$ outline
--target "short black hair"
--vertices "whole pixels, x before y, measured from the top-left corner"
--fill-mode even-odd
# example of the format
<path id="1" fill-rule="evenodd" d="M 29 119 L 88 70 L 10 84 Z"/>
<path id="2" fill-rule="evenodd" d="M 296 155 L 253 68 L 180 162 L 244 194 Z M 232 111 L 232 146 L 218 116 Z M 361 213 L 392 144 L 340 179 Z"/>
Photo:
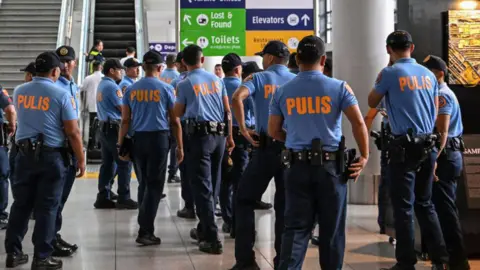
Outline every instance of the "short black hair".
<path id="1" fill-rule="evenodd" d="M 127 47 L 126 52 L 132 54 L 130 53 L 135 53 L 136 51 L 136 49 L 134 47 L 130 46 L 131 47 Z"/>
<path id="2" fill-rule="evenodd" d="M 174 54 L 168 54 L 166 57 L 166 64 L 169 65 L 173 65 L 176 61 L 176 55 Z"/>
<path id="3" fill-rule="evenodd" d="M 202 48 L 197 45 L 193 44 L 188 46 L 183 50 L 184 53 L 183 60 L 187 65 L 192 66 L 196 65 L 200 63 L 203 52 Z"/>
<path id="4" fill-rule="evenodd" d="M 297 69 L 299 68 L 297 63 L 296 61 L 296 57 L 297 53 L 295 52 L 293 52 L 290 56 L 288 64 L 288 67 L 292 69 Z"/>
<path id="5" fill-rule="evenodd" d="M 221 68 L 223 66 L 221 64 L 217 64 L 216 63 L 215 68 Z"/>
<path id="6" fill-rule="evenodd" d="M 94 71 L 97 71 L 101 65 L 102 67 L 103 65 L 103 63 L 99 61 L 95 61 L 92 63 L 92 67 Z"/>
<path id="7" fill-rule="evenodd" d="M 94 46 L 96 46 L 100 45 L 101 42 L 102 44 L 102 40 L 98 39 L 97 39 L 95 40 L 94 41 Z"/>

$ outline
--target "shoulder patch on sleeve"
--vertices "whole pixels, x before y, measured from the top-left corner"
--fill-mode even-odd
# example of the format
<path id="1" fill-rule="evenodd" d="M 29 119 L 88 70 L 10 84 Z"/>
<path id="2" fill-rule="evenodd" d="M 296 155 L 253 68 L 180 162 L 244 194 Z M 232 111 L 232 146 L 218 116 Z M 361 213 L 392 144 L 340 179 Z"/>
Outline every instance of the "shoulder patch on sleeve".
<path id="1" fill-rule="evenodd" d="M 116 93 L 117 97 L 122 98 L 123 96 L 122 91 L 121 90 L 117 90 Z"/>
<path id="2" fill-rule="evenodd" d="M 4 89 L 2 91 L 5 96 L 9 97 L 8 91 Z"/>
<path id="3" fill-rule="evenodd" d="M 253 80 L 253 75 L 255 74 L 250 74 L 250 75 L 246 77 L 243 81 L 243 82 L 247 82 Z"/>
<path id="4" fill-rule="evenodd" d="M 380 72 L 379 73 L 375 82 L 375 84 L 379 84 L 381 82 L 382 78 L 382 74 L 383 70 Z"/>
<path id="5" fill-rule="evenodd" d="M 348 83 L 345 83 L 345 87 L 346 89 L 350 94 L 355 95 L 352 89 Z"/>
<path id="6" fill-rule="evenodd" d="M 74 110 L 76 110 L 76 103 L 74 98 L 72 97 L 70 97 L 71 103 Z"/>
<path id="7" fill-rule="evenodd" d="M 439 96 L 439 107 L 442 108 L 446 106 L 447 104 L 446 98 L 443 96 Z"/>

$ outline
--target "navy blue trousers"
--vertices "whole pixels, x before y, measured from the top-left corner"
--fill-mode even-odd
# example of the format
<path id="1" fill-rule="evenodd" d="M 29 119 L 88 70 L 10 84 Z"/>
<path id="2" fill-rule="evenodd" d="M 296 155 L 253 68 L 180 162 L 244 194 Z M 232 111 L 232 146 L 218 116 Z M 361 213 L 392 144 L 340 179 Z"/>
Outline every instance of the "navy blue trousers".
<path id="1" fill-rule="evenodd" d="M 225 148 L 226 141 L 224 136 L 216 135 L 192 135 L 189 140 L 189 154 L 188 171 L 193 191 L 196 211 L 200 221 L 197 227 L 199 230 L 199 239 L 209 242 L 214 242 L 218 240 L 218 228 L 216 224 L 214 215 L 215 207 L 214 197 L 218 192 L 220 188 L 220 176 L 221 164 Z"/>
<path id="2" fill-rule="evenodd" d="M 404 163 L 398 163 L 390 161 L 388 168 L 388 173 L 391 184 L 391 197 L 393 208 L 395 223 L 396 238 L 397 242 L 396 247 L 396 257 L 398 265 L 404 269 L 414 269 L 414 265 L 418 262 L 414 247 L 415 242 L 414 213 L 415 213 L 422 232 L 427 242 L 427 245 L 433 264 L 440 264 L 448 262 L 448 256 L 440 225 L 436 211 L 431 199 L 432 198 L 433 178 L 433 169 L 436 159 L 437 152 L 433 151 L 422 165 L 420 171 L 416 171 L 407 169 Z"/>
<path id="3" fill-rule="evenodd" d="M 275 267 L 278 267 L 284 224 L 285 198 L 284 181 L 284 168 L 281 162 L 281 152 L 284 144 L 279 143 L 275 143 L 264 149 L 255 149 L 252 154 L 252 158 L 249 163 L 239 183 L 238 187 L 235 210 L 236 221 L 235 230 L 236 234 L 235 243 L 235 255 L 237 263 L 250 263 L 255 260 L 255 255 L 253 248 L 255 241 L 255 215 L 254 211 L 256 202 L 260 200 L 263 194 L 266 190 L 272 178 L 274 178 L 276 189 L 274 201 L 275 217 L 275 244 L 276 256 L 274 260 Z"/>
<path id="4" fill-rule="evenodd" d="M 379 187 L 378 194 L 378 217 L 377 221 L 380 229 L 384 229 L 387 225 L 389 218 L 388 218 L 390 203 L 391 205 L 389 192 L 390 190 L 390 183 L 388 175 L 388 158 L 386 150 L 381 150 L 381 174 Z"/>
<path id="5" fill-rule="evenodd" d="M 60 203 L 57 214 L 56 223 L 56 233 L 57 233 L 61 230 L 63 222 L 62 212 L 67 201 L 75 181 L 77 168 L 77 160 L 75 156 L 72 156 L 72 164 L 71 166 L 67 166 L 67 171 L 65 175 L 65 179 Z"/>
<path id="6" fill-rule="evenodd" d="M 181 182 L 181 195 L 187 209 L 194 210 L 194 196 L 192 190 L 191 183 L 191 179 L 188 171 L 190 159 L 190 147 L 188 141 L 188 135 L 187 137 L 183 131 L 184 156 L 184 160 L 179 166 Z"/>
<path id="7" fill-rule="evenodd" d="M 130 185 L 132 168 L 132 164 L 128 161 L 124 161 L 119 158 L 116 145 L 118 140 L 118 133 L 113 129 L 105 133 L 100 131 L 99 134 L 101 145 L 102 164 L 100 168 L 98 185 L 99 195 L 104 197 L 110 199 L 111 186 L 115 175 L 118 175 L 118 201 L 121 202 L 130 199 Z"/>
<path id="8" fill-rule="evenodd" d="M 301 270 L 310 239 L 311 229 L 317 216 L 320 227 L 320 264 L 322 269 L 329 270 L 342 270 L 346 237 L 345 229 L 347 206 L 347 184 L 338 172 L 337 163 L 333 161 L 328 161 L 322 166 L 315 166 L 305 163 L 296 163 L 286 170 L 285 189 L 286 196 L 285 211 L 285 228 L 283 236 L 280 264 L 278 269 L 285 270 Z"/>
<path id="9" fill-rule="evenodd" d="M 8 217 L 7 209 L 8 205 L 9 182 L 10 169 L 9 162 L 8 148 L 4 146 L 0 146 L 0 219 L 7 219 Z"/>
<path id="10" fill-rule="evenodd" d="M 168 174 L 170 177 L 175 176 L 179 168 L 178 163 L 177 165 L 176 151 L 177 143 L 173 135 L 170 133 L 169 137 L 170 145 L 170 150 L 168 170 Z"/>
<path id="11" fill-rule="evenodd" d="M 467 259 L 462 229 L 460 224 L 458 210 L 456 204 L 457 183 L 463 168 L 462 152 L 447 149 L 446 154 L 442 154 L 437 161 L 437 171 L 436 171 L 439 181 L 433 184 L 433 191 L 432 200 L 436 209 L 444 237 L 450 257 L 450 265 L 462 265 Z"/>
<path id="12" fill-rule="evenodd" d="M 154 224 L 166 177 L 167 159 L 169 148 L 168 131 L 156 131 L 154 132 L 135 132 L 134 139 L 134 159 L 141 176 L 141 181 L 144 185 L 144 193 L 139 207 L 138 222 L 140 227 L 138 235 L 153 234 L 155 229 Z"/>
<path id="13" fill-rule="evenodd" d="M 30 214 L 35 206 L 35 215 L 36 219 L 33 236 L 34 250 L 35 257 L 42 259 L 50 256 L 53 250 L 52 242 L 55 236 L 55 223 L 64 185 L 65 177 L 67 170 L 64 161 L 60 152 L 44 152 L 39 160 L 36 163 L 32 154 L 26 153 L 19 151 L 15 159 L 14 181 L 12 184 L 12 191 L 14 199 L 12 207 L 6 234 L 5 245 L 7 253 L 18 253 L 22 252 L 22 242 L 27 231 Z"/>

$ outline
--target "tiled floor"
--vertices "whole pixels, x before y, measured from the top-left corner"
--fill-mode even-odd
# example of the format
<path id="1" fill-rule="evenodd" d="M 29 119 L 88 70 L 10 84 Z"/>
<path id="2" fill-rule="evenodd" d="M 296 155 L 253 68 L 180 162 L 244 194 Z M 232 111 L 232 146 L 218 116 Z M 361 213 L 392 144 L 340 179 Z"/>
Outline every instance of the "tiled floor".
<path id="1" fill-rule="evenodd" d="M 79 245 L 79 251 L 71 258 L 64 259 L 64 270 L 144 270 L 148 269 L 167 270 L 226 270 L 234 264 L 234 241 L 228 237 L 224 239 L 224 255 L 207 255 L 200 252 L 189 236 L 189 231 L 197 222 L 187 221 L 177 218 L 175 214 L 182 205 L 179 184 L 168 185 L 167 199 L 161 202 L 156 222 L 156 233 L 163 241 L 161 246 L 144 248 L 138 247 L 134 242 L 137 230 L 136 211 L 94 210 L 93 205 L 97 188 L 97 181 L 90 179 L 77 180 L 66 208 L 62 233 L 64 238 Z M 375 234 L 377 227 L 375 223 L 376 217 L 376 208 L 371 206 L 352 206 L 348 210 L 348 239 L 344 270 L 372 270 L 391 265 L 394 261 L 394 248 L 388 242 L 388 237 Z M 262 269 L 272 269 L 273 249 L 273 211 L 257 211 L 258 238 L 256 244 L 257 261 Z M 303 269 L 319 269 L 317 248 L 310 246 Z M 32 254 L 31 234 L 32 228 L 30 227 L 29 234 L 24 238 L 25 252 Z M 264 200 L 272 202 L 273 192 L 272 185 L 264 196 Z M 5 256 L 3 245 L 0 245 L 0 268 L 2 267 Z M 136 181 L 132 181 L 132 196 L 136 196 Z M 425 263 L 420 263 L 416 269 L 429 269 Z M 473 269 L 480 269 L 480 262 L 473 262 Z M 22 269 L 30 269 L 30 265 L 25 265 Z M 218 219 L 219 228 L 222 221 Z"/>

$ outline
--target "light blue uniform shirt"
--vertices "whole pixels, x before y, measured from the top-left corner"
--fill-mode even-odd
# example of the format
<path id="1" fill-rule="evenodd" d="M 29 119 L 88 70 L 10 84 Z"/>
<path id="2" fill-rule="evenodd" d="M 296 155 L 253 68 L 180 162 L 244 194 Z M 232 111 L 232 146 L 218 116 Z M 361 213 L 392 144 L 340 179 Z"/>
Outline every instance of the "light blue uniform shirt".
<path id="1" fill-rule="evenodd" d="M 172 109 L 174 105 L 174 91 L 172 86 L 159 80 L 158 78 L 150 77 L 145 77 L 127 88 L 123 101 L 124 104 L 130 107 L 132 114 L 132 123 L 131 127 L 134 132 L 143 132 L 154 131 L 169 130 L 168 111 Z"/>
<path id="2" fill-rule="evenodd" d="M 108 77 L 103 77 L 98 87 L 97 92 L 97 113 L 99 121 L 117 120 L 121 120 L 121 112 L 118 107 L 123 104 L 122 100 L 123 96 L 122 92 L 119 87 L 114 80 Z"/>
<path id="3" fill-rule="evenodd" d="M 56 85 L 63 89 L 64 89 L 70 93 L 75 100 L 76 106 L 76 110 L 78 117 L 79 115 L 79 110 L 80 106 L 79 99 L 79 89 L 78 87 L 73 80 L 71 81 L 62 76 L 61 75 L 57 81 L 56 80 Z"/>
<path id="4" fill-rule="evenodd" d="M 184 71 L 186 72 L 179 73 L 181 74 L 171 82 L 171 86 L 172 86 L 174 90 L 175 98 L 177 95 L 177 86 L 179 82 L 180 82 L 187 77 L 188 73 L 188 71 Z M 184 120 L 184 116 L 183 116 L 179 119 L 182 121 Z"/>
<path id="5" fill-rule="evenodd" d="M 124 76 L 119 84 L 119 88 L 121 89 L 123 94 L 125 94 L 127 88 L 132 85 L 135 81 L 129 77 L 128 76 Z"/>
<path id="6" fill-rule="evenodd" d="M 426 134 L 431 134 L 435 126 L 436 115 L 435 98 L 438 94 L 438 83 L 433 73 L 423 66 L 418 64 L 415 59 L 409 58 L 404 58 L 395 62 L 393 66 L 384 68 L 380 73 L 375 84 L 374 88 L 377 93 L 385 95 L 385 101 L 391 129 L 394 135 L 406 135 L 409 128 L 413 129 L 413 133 L 417 135 Z"/>
<path id="7" fill-rule="evenodd" d="M 18 117 L 16 136 L 16 142 L 25 139 L 35 139 L 40 134 L 44 134 L 44 145 L 51 147 L 64 147 L 65 135 L 63 121 L 77 120 L 78 117 L 75 99 L 69 92 L 65 91 L 59 87 L 50 79 L 39 77 L 34 77 L 32 82 L 23 84 L 17 87 L 14 92 L 14 104 L 16 108 Z"/>
<path id="8" fill-rule="evenodd" d="M 230 104 L 231 106 L 233 95 L 242 83 L 242 79 L 235 77 L 227 77 L 223 79 L 226 89 Z M 251 97 L 250 97 L 243 101 L 244 107 L 244 111 L 245 123 L 247 127 L 250 127 L 254 125 L 254 121 L 252 125 L 253 107 L 253 101 Z M 232 126 L 236 126 L 237 127 L 239 126 L 237 121 L 234 116 L 232 119 Z M 232 112 L 233 114 L 233 110 L 232 108 Z"/>
<path id="9" fill-rule="evenodd" d="M 308 71 L 301 72 L 292 80 L 276 90 L 273 96 L 270 108 L 270 115 L 276 115 L 283 116 L 285 122 L 288 127 L 287 132 L 286 147 L 290 149 L 297 150 L 311 149 L 312 140 L 319 138 L 325 151 L 337 151 L 342 135 L 342 112 L 351 106 L 359 104 L 352 92 L 349 91 L 346 83 L 326 76 L 320 71 Z"/>
<path id="10" fill-rule="evenodd" d="M 218 78 L 217 76 L 202 69 L 195 69 L 197 70 L 190 71 L 187 77 L 177 85 L 177 98 L 176 102 L 186 106 L 186 111 L 184 115 L 184 119 L 193 119 L 199 122 L 209 121 L 218 122 L 224 122 L 224 112 L 223 97 L 227 96 L 226 89 L 222 79 Z"/>
<path id="11" fill-rule="evenodd" d="M 296 75 L 290 72 L 286 66 L 282 65 L 272 65 L 265 71 L 254 74 L 251 80 L 242 85 L 249 89 L 250 96 L 252 96 L 255 110 L 255 127 L 257 132 L 268 132 L 269 105 L 274 92 L 278 88 L 296 77 Z"/>
<path id="12" fill-rule="evenodd" d="M 448 137 L 457 137 L 463 135 L 463 126 L 461 112 L 460 108 L 459 103 L 456 96 L 453 92 L 445 83 L 440 84 L 439 97 L 439 114 L 446 115 L 450 115 L 450 122 L 448 134 Z"/>
<path id="13" fill-rule="evenodd" d="M 171 84 L 173 80 L 177 78 L 180 74 L 177 70 L 168 68 L 164 70 L 160 76 L 160 80 L 161 80 L 168 84 Z"/>

